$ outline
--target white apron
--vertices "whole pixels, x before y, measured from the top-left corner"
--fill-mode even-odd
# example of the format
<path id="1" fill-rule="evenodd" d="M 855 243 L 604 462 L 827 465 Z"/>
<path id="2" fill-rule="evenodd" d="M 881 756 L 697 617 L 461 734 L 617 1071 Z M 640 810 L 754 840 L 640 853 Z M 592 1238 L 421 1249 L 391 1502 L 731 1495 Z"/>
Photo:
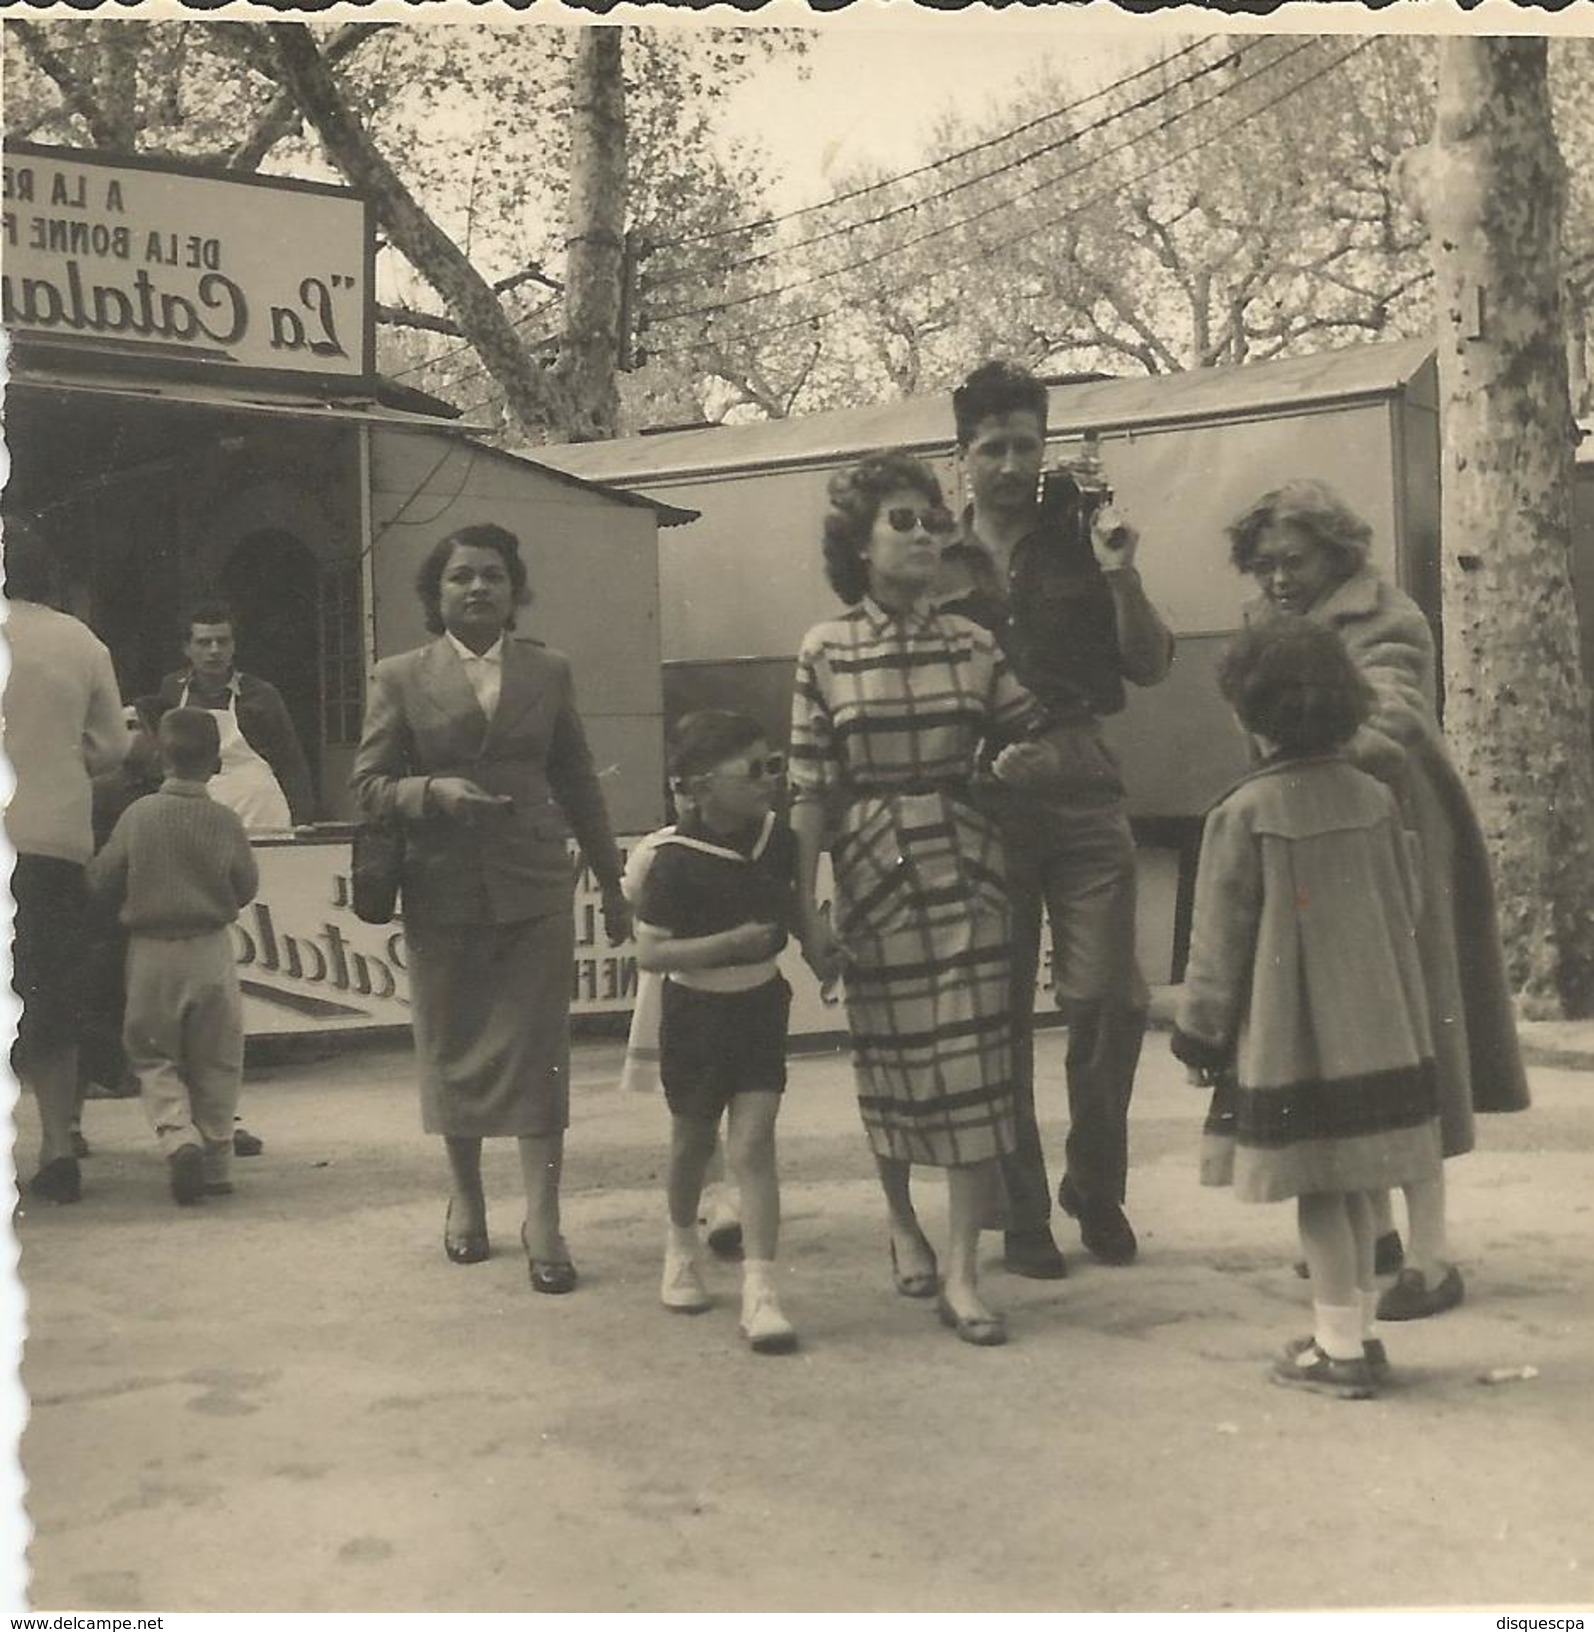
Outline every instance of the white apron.
<path id="1" fill-rule="evenodd" d="M 208 792 L 220 803 L 235 812 L 249 831 L 283 830 L 293 826 L 287 800 L 271 767 L 250 745 L 238 724 L 236 710 L 237 687 L 234 682 L 227 710 L 207 710 L 216 716 L 220 737 L 220 772 L 208 784 Z M 185 682 L 178 706 L 189 706 L 189 685 Z"/>

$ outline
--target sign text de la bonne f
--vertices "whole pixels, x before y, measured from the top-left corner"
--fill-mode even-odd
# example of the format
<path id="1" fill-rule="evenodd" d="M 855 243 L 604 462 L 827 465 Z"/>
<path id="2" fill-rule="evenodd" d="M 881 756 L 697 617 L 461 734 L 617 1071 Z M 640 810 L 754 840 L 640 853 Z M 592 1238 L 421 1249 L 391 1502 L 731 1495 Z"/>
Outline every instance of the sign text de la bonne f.
<path id="1" fill-rule="evenodd" d="M 339 190 L 263 184 L 116 163 L 72 155 L 7 148 L 0 225 L 4 323 L 18 338 L 41 337 L 108 354 L 178 358 L 230 368 L 357 378 L 366 372 L 369 281 L 366 208 L 359 197 Z"/>

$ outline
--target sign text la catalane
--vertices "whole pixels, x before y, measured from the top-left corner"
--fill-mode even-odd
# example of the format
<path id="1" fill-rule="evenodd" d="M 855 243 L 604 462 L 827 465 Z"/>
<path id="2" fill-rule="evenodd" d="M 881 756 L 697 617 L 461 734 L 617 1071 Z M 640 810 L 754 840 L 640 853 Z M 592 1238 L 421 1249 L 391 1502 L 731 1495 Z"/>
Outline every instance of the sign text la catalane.
<path id="1" fill-rule="evenodd" d="M 20 338 L 44 338 L 107 354 L 182 358 L 226 368 L 357 378 L 367 371 L 369 289 L 366 209 L 361 199 L 336 189 L 275 186 L 115 163 L 110 160 L 7 148 L 0 213 L 0 259 L 4 325 Z"/>

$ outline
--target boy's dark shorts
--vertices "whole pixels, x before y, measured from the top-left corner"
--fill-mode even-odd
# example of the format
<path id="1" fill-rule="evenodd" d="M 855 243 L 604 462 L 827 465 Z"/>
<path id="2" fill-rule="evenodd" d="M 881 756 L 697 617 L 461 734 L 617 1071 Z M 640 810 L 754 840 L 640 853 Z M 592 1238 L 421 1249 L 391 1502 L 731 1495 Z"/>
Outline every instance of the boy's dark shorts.
<path id="1" fill-rule="evenodd" d="M 16 1064 L 24 1069 L 30 1058 L 77 1044 L 83 1017 L 84 977 L 88 948 L 87 899 L 83 865 L 56 858 L 18 854 L 11 879 L 15 907 L 12 981 L 22 1004 L 16 1047 Z"/>
<path id="2" fill-rule="evenodd" d="M 688 988 L 668 979 L 664 980 L 660 1039 L 661 1073 L 666 1099 L 673 1116 L 716 1122 L 734 1095 L 749 1092 L 782 1092 L 785 1086 L 787 1029 L 792 993 L 786 980 L 779 976 L 761 986 L 743 992 L 713 993 Z"/>

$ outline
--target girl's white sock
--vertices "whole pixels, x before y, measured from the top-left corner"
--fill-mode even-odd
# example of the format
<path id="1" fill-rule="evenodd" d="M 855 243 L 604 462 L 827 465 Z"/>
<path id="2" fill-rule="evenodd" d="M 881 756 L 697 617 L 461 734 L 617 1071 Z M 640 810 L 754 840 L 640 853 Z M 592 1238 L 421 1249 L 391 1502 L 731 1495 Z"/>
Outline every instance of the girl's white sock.
<path id="1" fill-rule="evenodd" d="M 775 1265 L 774 1260 L 759 1260 L 745 1259 L 743 1265 L 743 1292 L 745 1297 L 759 1290 L 766 1289 L 773 1290 L 773 1281 Z"/>
<path id="2" fill-rule="evenodd" d="M 684 1228 L 670 1223 L 668 1230 L 668 1252 L 673 1257 L 696 1258 L 699 1250 L 699 1234 L 697 1225 Z"/>
<path id="3" fill-rule="evenodd" d="M 1380 1297 L 1380 1293 L 1376 1290 L 1362 1291 L 1360 1297 L 1362 1312 L 1362 1335 L 1364 1340 L 1373 1338 L 1376 1334 L 1377 1305 Z"/>
<path id="4" fill-rule="evenodd" d="M 1315 1335 L 1317 1346 L 1334 1359 L 1343 1360 L 1361 1359 L 1363 1355 L 1363 1308 L 1359 1297 L 1356 1303 L 1344 1307 L 1313 1302 Z"/>

